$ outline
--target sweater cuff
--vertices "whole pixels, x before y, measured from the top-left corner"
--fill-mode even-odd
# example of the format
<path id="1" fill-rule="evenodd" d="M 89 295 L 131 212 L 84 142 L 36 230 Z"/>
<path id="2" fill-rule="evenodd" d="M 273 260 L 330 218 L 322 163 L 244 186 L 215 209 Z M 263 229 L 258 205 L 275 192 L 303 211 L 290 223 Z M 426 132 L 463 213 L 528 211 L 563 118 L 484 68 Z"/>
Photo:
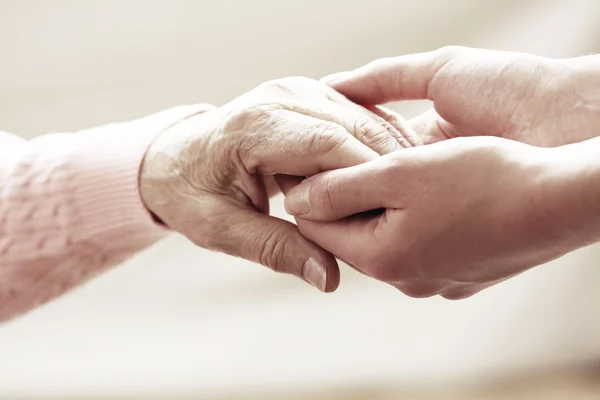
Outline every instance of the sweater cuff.
<path id="1" fill-rule="evenodd" d="M 156 221 L 142 201 L 139 185 L 139 174 L 144 157 L 149 146 L 158 135 L 173 125 L 191 116 L 210 110 L 215 107 L 207 105 L 178 107 L 130 122 L 113 124 L 78 133 L 80 144 L 74 152 L 71 165 L 74 165 L 71 185 L 80 217 L 79 221 L 86 226 L 86 238 L 103 246 L 109 243 L 126 248 L 147 246 L 164 236 L 168 229 Z"/>

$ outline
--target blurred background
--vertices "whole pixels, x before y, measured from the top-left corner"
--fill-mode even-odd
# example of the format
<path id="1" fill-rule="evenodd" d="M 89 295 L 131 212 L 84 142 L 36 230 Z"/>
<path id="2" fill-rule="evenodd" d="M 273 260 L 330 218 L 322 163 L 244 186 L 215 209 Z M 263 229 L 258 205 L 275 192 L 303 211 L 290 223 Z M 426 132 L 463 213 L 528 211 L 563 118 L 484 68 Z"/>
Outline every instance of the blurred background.
<path id="1" fill-rule="evenodd" d="M 369 280 L 344 267 L 339 291 L 325 296 L 292 277 L 278 275 L 250 263 L 198 249 L 175 235 L 134 259 L 23 318 L 0 327 L 0 398 L 5 399 L 272 399 L 522 399 L 600 399 L 600 247 L 586 248 L 464 301 L 452 302 L 441 299 L 413 300 L 383 284 Z M 0 128 L 28 137 L 52 131 L 70 131 L 145 115 L 176 105 L 203 102 L 221 104 L 270 79 L 297 74 L 317 78 L 330 73 L 350 69 L 379 57 L 429 50 L 446 45 L 461 45 L 529 52 L 552 57 L 570 57 L 600 50 L 600 2 L 593 0 L 252 0 L 0 0 Z M 421 102 L 394 105 L 396 109 L 410 117 L 430 106 Z M 283 216 L 280 198 L 273 211 Z"/>

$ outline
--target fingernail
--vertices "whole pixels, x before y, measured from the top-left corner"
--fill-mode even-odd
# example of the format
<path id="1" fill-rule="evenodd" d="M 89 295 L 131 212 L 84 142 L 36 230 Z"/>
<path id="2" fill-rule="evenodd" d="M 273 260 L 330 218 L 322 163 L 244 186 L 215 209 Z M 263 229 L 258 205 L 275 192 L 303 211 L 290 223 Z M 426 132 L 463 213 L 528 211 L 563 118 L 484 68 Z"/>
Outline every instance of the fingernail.
<path id="1" fill-rule="evenodd" d="M 303 268 L 303 275 L 305 279 L 315 287 L 321 291 L 324 292 L 326 288 L 326 270 L 325 266 L 313 258 L 311 257 L 304 263 Z"/>
<path id="2" fill-rule="evenodd" d="M 284 205 L 287 213 L 291 215 L 302 215 L 307 213 L 311 211 L 310 198 L 310 182 L 305 182 L 301 184 L 290 190 L 286 196 L 285 199 Z"/>
<path id="3" fill-rule="evenodd" d="M 320 81 L 325 84 L 327 85 L 331 85 L 336 82 L 341 80 L 351 73 L 346 71 L 344 72 L 340 72 L 332 74 L 322 78 Z"/>

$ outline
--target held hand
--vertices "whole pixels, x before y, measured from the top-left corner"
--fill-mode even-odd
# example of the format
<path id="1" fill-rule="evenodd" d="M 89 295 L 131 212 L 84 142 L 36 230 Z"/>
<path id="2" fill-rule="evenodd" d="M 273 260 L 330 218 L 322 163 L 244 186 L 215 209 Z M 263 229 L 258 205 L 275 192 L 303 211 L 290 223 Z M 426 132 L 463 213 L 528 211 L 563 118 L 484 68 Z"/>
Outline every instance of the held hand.
<path id="1" fill-rule="evenodd" d="M 352 72 L 337 74 L 325 79 L 331 86 L 359 104 L 372 105 L 401 100 L 428 99 L 433 101 L 434 108 L 411 121 L 411 125 L 426 144 L 461 136 L 497 136 L 545 147 L 553 147 L 597 137 L 600 124 L 600 97 L 598 93 L 600 86 L 600 57 L 592 56 L 569 59 L 551 59 L 524 54 L 458 47 L 447 47 L 430 52 L 377 60 Z"/>
<path id="2" fill-rule="evenodd" d="M 319 174 L 292 188 L 293 184 L 285 186 L 287 211 L 296 217 L 300 231 L 309 239 L 369 276 L 387 282 L 413 297 L 425 297 L 440 294 L 449 299 L 463 298 L 533 267 L 551 260 L 590 242 L 591 237 L 598 237 L 597 232 L 590 234 L 589 230 L 597 229 L 597 198 L 585 187 L 591 182 L 582 182 L 581 176 L 592 176 L 589 163 L 582 168 L 572 160 L 577 157 L 581 158 L 582 149 L 567 151 L 568 146 L 554 149 L 540 148 L 500 138 L 477 137 L 450 140 L 430 145 L 406 149 L 358 166 Z M 598 158 L 595 154 L 589 154 L 588 159 Z"/>
<path id="3" fill-rule="evenodd" d="M 238 256 L 260 263 L 277 271 L 297 275 L 323 291 L 334 291 L 339 283 L 339 271 L 334 257 L 302 236 L 294 224 L 269 216 L 268 178 L 275 174 L 310 176 L 321 171 L 351 166 L 371 160 L 384 153 L 410 145 L 397 129 L 371 112 L 352 103 L 324 84 L 305 78 L 289 78 L 264 84 L 218 109 L 192 117 L 161 134 L 148 151 L 141 173 L 142 196 L 148 208 L 170 228 L 183 234 L 199 246 Z"/>

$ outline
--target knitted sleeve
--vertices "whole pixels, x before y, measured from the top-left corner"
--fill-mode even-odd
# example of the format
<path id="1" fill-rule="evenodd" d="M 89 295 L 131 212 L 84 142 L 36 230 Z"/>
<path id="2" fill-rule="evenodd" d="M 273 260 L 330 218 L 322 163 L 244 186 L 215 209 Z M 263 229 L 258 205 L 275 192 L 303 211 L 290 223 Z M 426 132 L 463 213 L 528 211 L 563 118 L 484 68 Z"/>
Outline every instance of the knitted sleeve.
<path id="1" fill-rule="evenodd" d="M 181 120 L 208 109 L 206 105 L 179 107 L 133 121 L 113 124 L 73 133 L 48 134 L 28 141 L 7 133 L 0 132 L 0 322 L 7 320 L 50 300 L 112 266 L 121 263 L 129 257 L 152 244 L 166 233 L 166 229 L 156 223 L 141 201 L 138 182 L 140 167 L 148 147 L 157 134 Z"/>

